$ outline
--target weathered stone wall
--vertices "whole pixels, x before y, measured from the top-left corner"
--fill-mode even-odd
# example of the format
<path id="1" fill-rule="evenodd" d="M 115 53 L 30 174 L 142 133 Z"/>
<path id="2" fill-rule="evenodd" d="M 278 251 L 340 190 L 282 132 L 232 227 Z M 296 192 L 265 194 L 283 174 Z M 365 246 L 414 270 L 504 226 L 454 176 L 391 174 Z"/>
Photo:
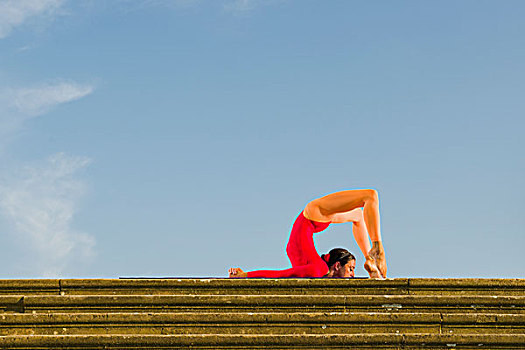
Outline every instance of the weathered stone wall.
<path id="1" fill-rule="evenodd" d="M 0 280 L 0 348 L 5 349 L 189 349 L 413 349 L 525 349 L 525 279 L 390 279 L 384 280 L 352 279 L 81 279 L 44 280 Z"/>

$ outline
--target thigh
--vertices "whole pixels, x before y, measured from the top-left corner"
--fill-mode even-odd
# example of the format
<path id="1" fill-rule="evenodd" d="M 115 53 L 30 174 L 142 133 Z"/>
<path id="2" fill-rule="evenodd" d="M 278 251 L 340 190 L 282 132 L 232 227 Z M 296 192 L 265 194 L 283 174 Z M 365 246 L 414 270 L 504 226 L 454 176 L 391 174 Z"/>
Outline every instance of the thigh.
<path id="1" fill-rule="evenodd" d="M 363 189 L 361 190 L 350 190 L 342 191 L 330 194 L 314 200 L 308 203 L 305 209 L 305 214 L 310 220 L 323 222 L 330 221 L 333 219 L 334 214 L 338 213 L 347 212 L 364 206 L 366 200 L 373 198 L 377 198 L 377 191 L 370 189 Z"/>

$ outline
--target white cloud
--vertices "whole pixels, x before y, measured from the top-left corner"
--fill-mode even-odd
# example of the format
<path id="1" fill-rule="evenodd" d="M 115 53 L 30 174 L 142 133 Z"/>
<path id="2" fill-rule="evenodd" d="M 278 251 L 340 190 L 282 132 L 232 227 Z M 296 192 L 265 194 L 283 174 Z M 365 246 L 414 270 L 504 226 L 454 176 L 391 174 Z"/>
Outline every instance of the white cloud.
<path id="1" fill-rule="evenodd" d="M 143 0 L 143 3 L 147 5 L 162 5 L 167 6 L 165 5 L 172 6 L 184 6 L 193 5 L 201 1 L 199 0 Z"/>
<path id="2" fill-rule="evenodd" d="M 88 234 L 74 230 L 71 225 L 80 198 L 86 189 L 84 183 L 76 177 L 76 173 L 90 162 L 88 158 L 68 156 L 63 153 L 56 154 L 42 161 L 17 166 L 14 161 L 9 162 L 8 157 L 2 157 L 5 147 L 26 120 L 44 114 L 57 105 L 76 100 L 88 95 L 95 89 L 90 85 L 84 85 L 71 82 L 59 81 L 30 87 L 16 88 L 5 88 L 0 90 L 0 159 L 2 166 L 0 170 L 0 216 L 8 226 L 7 231 L 12 233 L 11 237 L 21 242 L 19 252 L 23 254 L 29 254 L 30 258 L 23 260 L 31 265 L 26 267 L 33 273 L 46 277 L 57 277 L 74 261 L 83 263 L 93 256 L 94 238 Z"/>
<path id="3" fill-rule="evenodd" d="M 277 2 L 281 2 L 284 0 L 232 0 L 224 3 L 224 9 L 229 12 L 237 14 L 244 14 L 258 7 L 266 5 L 270 5 Z"/>
<path id="4" fill-rule="evenodd" d="M 23 245 L 34 258 L 27 262 L 34 264 L 30 267 L 34 272 L 46 277 L 58 277 L 71 262 L 84 262 L 93 257 L 94 238 L 88 234 L 74 230 L 71 226 L 79 198 L 85 193 L 85 184 L 74 176 L 77 172 L 88 164 L 91 160 L 81 157 L 68 156 L 63 153 L 58 153 L 43 161 L 26 165 L 17 171 L 4 175 L 0 182 L 0 212 L 11 228 L 11 232 Z"/>
<path id="5" fill-rule="evenodd" d="M 0 90 L 0 151 L 13 134 L 26 120 L 46 113 L 57 105 L 77 100 L 88 95 L 93 92 L 94 88 L 92 85 L 79 84 L 74 82 L 58 81 L 58 82 L 42 84 L 37 86 L 20 88 L 5 88 Z"/>
<path id="6" fill-rule="evenodd" d="M 130 9 L 138 10 L 148 6 L 160 6 L 178 9 L 192 6 L 205 4 L 210 5 L 215 3 L 215 0 L 211 1 L 199 0 L 118 0 Z M 258 7 L 272 4 L 285 1 L 286 0 L 223 0 L 222 2 L 218 2 L 219 5 L 222 4 L 223 8 L 228 12 L 236 14 L 245 14 Z"/>
<path id="7" fill-rule="evenodd" d="M 21 25 L 29 19 L 33 17 L 42 16 L 54 17 L 65 2 L 65 0 L 2 0 L 0 3 L 0 39 L 8 36 L 14 28 Z"/>
<path id="8" fill-rule="evenodd" d="M 125 6 L 126 11 L 141 11 L 147 7 L 165 7 L 173 9 L 187 8 L 195 5 L 202 2 L 202 0 L 117 0 L 121 5 Z"/>
<path id="9" fill-rule="evenodd" d="M 28 88 L 23 88 L 10 91 L 11 105 L 15 110 L 27 116 L 35 116 L 43 114 L 56 105 L 76 100 L 88 95 L 93 92 L 93 87 L 89 85 L 82 85 L 71 82 L 61 82 L 53 84 L 49 84 Z"/>

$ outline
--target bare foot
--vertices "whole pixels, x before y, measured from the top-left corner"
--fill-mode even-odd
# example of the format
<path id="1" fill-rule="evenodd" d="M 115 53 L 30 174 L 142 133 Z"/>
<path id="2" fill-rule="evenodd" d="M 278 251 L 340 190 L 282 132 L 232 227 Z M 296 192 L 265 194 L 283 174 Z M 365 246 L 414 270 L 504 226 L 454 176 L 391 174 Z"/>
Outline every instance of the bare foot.
<path id="1" fill-rule="evenodd" d="M 369 256 L 370 257 L 366 257 L 366 261 L 365 262 L 364 267 L 367 271 L 369 274 L 370 278 L 375 279 L 380 279 L 384 278 L 382 277 L 374 259 Z"/>
<path id="2" fill-rule="evenodd" d="M 229 278 L 245 278 L 247 277 L 247 273 L 242 270 L 243 269 L 237 268 L 230 268 L 228 272 L 229 274 Z"/>
<path id="3" fill-rule="evenodd" d="M 382 277 L 386 278 L 387 268 L 385 254 L 383 246 L 381 241 L 376 241 L 372 243 L 372 248 L 369 252 L 369 256 L 373 259 L 375 260 L 375 264 L 376 264 L 382 276 Z"/>

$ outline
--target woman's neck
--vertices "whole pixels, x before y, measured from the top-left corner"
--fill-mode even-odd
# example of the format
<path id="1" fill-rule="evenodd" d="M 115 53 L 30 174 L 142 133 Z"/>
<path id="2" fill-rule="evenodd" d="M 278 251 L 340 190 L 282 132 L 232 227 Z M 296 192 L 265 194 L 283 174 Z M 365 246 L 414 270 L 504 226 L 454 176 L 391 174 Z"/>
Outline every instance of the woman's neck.
<path id="1" fill-rule="evenodd" d="M 330 278 L 334 277 L 334 271 L 330 269 L 328 273 L 322 277 Z"/>

